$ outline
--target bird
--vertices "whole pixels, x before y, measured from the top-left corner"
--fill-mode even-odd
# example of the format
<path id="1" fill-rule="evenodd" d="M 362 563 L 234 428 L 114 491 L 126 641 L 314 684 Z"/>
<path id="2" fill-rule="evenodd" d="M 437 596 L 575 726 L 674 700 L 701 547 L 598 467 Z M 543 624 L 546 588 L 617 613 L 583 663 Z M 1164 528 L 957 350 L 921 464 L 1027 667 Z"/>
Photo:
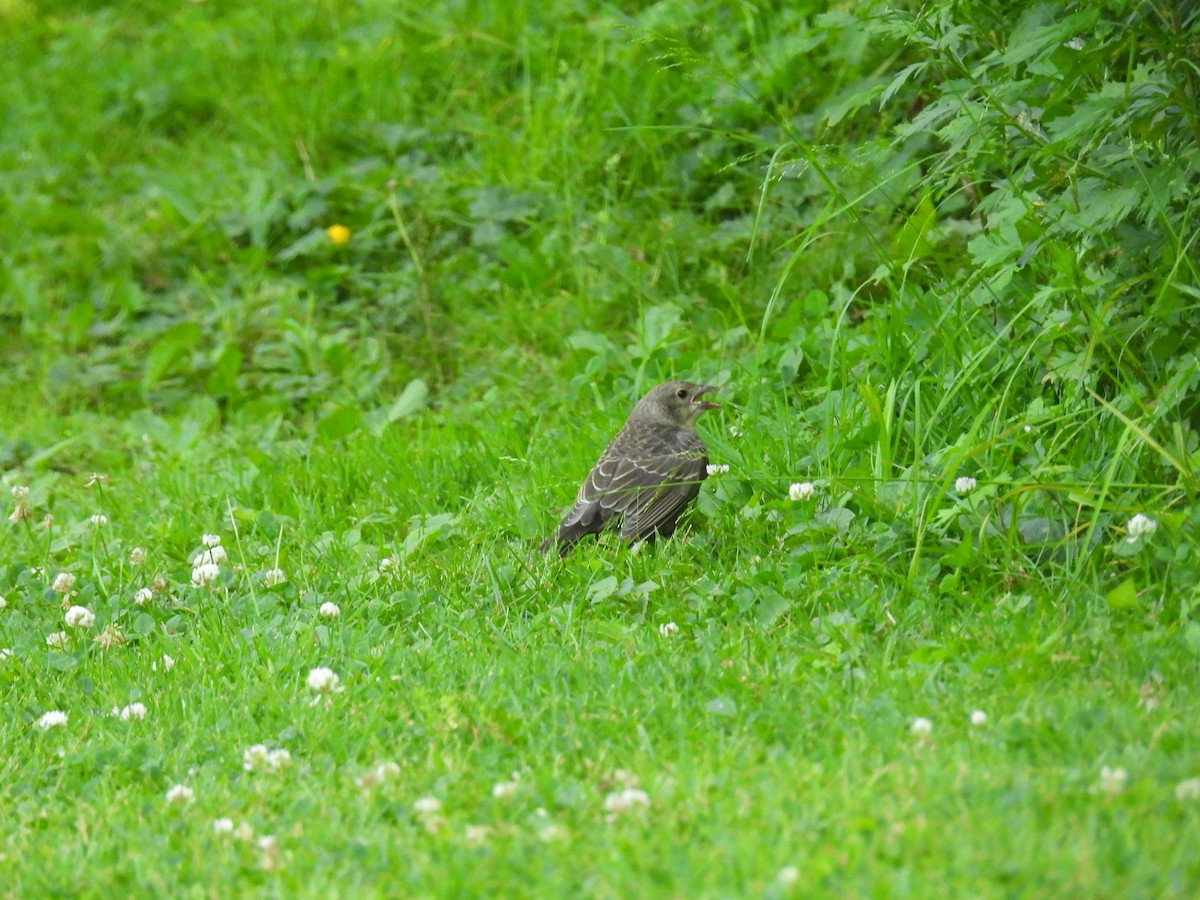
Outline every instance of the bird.
<path id="1" fill-rule="evenodd" d="M 619 523 L 622 536 L 631 544 L 656 536 L 670 537 L 681 514 L 699 492 L 701 482 L 707 477 L 707 447 L 694 428 L 697 419 L 706 411 L 721 408 L 705 398 L 719 388 L 687 381 L 670 381 L 653 387 L 634 407 L 623 427 L 608 445 L 580 487 L 574 504 L 553 535 L 541 544 L 542 554 L 556 548 L 564 558 L 582 538 Z"/>

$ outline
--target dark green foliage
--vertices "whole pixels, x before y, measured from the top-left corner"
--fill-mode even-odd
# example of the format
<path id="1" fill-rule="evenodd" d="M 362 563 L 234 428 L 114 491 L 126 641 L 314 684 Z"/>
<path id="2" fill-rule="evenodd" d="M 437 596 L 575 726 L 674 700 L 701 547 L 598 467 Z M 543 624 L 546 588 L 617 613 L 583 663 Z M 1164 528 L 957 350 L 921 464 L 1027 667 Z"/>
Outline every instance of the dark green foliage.
<path id="1" fill-rule="evenodd" d="M 1198 416 L 1196 197 L 1199 170 L 1195 11 L 1156 4 L 862 6 L 853 11 L 665 2 L 640 13 L 564 6 L 529 14 L 522 25 L 487 12 L 416 13 L 386 4 L 340 10 L 337 18 L 291 16 L 278 34 L 241 26 L 247 13 L 203 4 L 117 16 L 102 7 L 54 16 L 17 8 L 3 25 L 15 45 L 2 70 L 8 85 L 0 188 L 13 223 L 0 263 L 10 382 L 50 408 L 179 411 L 208 396 L 226 421 L 274 421 L 327 441 L 387 424 L 433 404 L 555 371 L 571 381 L 568 403 L 627 396 L 672 371 L 737 384 L 749 423 L 785 459 L 740 458 L 753 505 L 796 473 L 829 478 L 859 514 L 853 528 L 914 556 L 906 578 L 936 578 L 943 567 L 922 568 L 928 529 L 951 546 L 943 562 L 959 569 L 978 549 L 1006 567 L 1084 566 L 1102 530 L 1145 505 L 1180 526 L 1196 482 Z M 965 519 L 916 512 L 963 469 L 988 480 L 987 504 Z M 101 45 L 129 56 L 118 73 L 96 57 Z M 335 246 L 324 229 L 347 225 L 350 242 Z"/>

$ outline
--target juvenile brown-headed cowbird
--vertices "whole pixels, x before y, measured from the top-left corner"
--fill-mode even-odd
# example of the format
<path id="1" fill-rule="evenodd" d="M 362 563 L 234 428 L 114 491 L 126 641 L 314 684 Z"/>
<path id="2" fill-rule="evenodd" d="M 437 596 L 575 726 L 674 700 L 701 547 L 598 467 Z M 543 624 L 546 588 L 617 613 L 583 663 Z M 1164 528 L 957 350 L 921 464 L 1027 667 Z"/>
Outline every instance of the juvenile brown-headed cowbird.
<path id="1" fill-rule="evenodd" d="M 598 533 L 619 520 L 622 535 L 632 543 L 655 535 L 670 536 L 686 506 L 696 497 L 707 474 L 707 448 L 693 427 L 702 412 L 720 407 L 702 397 L 718 388 L 684 381 L 671 381 L 652 388 L 635 406 L 624 426 L 610 443 L 581 486 L 574 505 L 558 527 L 556 535 L 541 544 L 543 554 L 553 547 L 564 557 L 583 536 Z"/>

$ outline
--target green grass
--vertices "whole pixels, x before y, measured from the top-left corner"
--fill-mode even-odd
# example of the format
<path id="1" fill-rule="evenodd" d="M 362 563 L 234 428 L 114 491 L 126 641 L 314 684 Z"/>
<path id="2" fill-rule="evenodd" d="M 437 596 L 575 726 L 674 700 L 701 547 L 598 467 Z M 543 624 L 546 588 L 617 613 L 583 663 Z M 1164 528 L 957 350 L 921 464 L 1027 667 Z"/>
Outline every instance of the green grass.
<path id="1" fill-rule="evenodd" d="M 1010 12 L 970 3 L 825 10 L 804 4 L 418 4 L 0 3 L 0 348 L 0 474 L 29 512 L 0 535 L 0 784 L 0 896 L 1193 896 L 1200 887 L 1200 701 L 1197 298 L 1195 21 L 1113 0 L 1062 16 L 1047 7 Z M 708 480 L 676 537 L 635 551 L 607 538 L 559 562 L 535 552 L 590 465 L 645 388 L 675 375 L 722 385 L 723 408 L 700 421 L 713 461 L 731 469 Z M 211 586 L 192 584 L 202 534 L 218 534 L 228 556 Z M 95 624 L 70 629 L 53 581 L 63 571 Z M 257 743 L 290 753 L 290 767 L 247 771 L 242 754 Z M 313 668 L 331 667 L 342 690 L 319 696 L 305 683 Z M 632 786 L 648 801 L 616 814 L 605 805 Z M 1157 521 L 1155 533 L 1131 540 L 1127 523 L 1139 512 Z M 789 484 L 808 481 L 816 496 L 790 501 Z M 38 727 L 52 709 L 68 714 L 64 728 Z M 168 803 L 173 785 L 191 788 L 191 803 Z M 110 715 L 136 701 L 144 720 Z"/>

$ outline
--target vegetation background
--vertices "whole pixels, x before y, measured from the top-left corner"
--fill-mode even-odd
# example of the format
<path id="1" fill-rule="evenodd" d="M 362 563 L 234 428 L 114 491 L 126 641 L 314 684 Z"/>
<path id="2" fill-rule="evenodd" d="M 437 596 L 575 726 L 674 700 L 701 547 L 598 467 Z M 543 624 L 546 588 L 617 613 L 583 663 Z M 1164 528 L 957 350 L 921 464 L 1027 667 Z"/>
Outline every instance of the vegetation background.
<path id="1" fill-rule="evenodd" d="M 14 506 L 0 542 L 0 894 L 726 896 L 1194 896 L 1200 888 L 1198 284 L 1200 13 L 1194 3 L 720 2 L 134 2 L 0 0 L 0 424 L 0 467 Z M 702 422 L 717 474 L 676 539 L 633 553 L 611 540 L 550 561 L 533 551 L 637 395 L 673 375 L 722 384 L 725 409 Z M 814 484 L 812 500 L 788 499 L 795 482 Z"/>

